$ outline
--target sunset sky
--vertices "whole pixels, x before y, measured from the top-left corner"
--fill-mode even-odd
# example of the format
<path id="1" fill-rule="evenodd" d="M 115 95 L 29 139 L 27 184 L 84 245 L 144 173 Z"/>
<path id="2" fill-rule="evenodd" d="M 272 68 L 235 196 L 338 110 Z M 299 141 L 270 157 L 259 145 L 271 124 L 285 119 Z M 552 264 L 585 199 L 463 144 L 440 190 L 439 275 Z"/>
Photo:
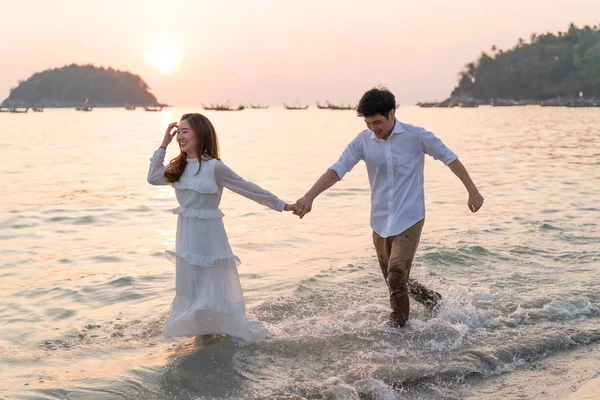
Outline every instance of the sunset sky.
<path id="1" fill-rule="evenodd" d="M 579 26 L 600 24 L 600 0 L 453 0 L 391 1 L 287 0 L 174 0 L 170 1 L 106 0 L 96 2 L 68 0 L 3 2 L 0 13 L 0 101 L 7 97 L 10 89 L 36 72 L 73 63 L 107 66 L 139 74 L 150 86 L 160 101 L 175 105 L 196 105 L 213 101 L 250 102 L 271 104 L 324 101 L 356 103 L 363 91 L 380 84 L 390 87 L 401 104 L 444 99 L 456 84 L 458 74 L 464 66 L 493 45 L 506 49 L 513 47 L 519 38 L 529 39 L 531 33 L 566 31 L 571 21 Z"/>

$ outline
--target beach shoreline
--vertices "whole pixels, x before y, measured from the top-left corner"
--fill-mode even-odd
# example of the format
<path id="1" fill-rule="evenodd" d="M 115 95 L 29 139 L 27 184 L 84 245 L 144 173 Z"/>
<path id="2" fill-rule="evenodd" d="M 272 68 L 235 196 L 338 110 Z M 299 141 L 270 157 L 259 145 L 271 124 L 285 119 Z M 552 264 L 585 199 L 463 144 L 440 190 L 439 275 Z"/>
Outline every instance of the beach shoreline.
<path id="1" fill-rule="evenodd" d="M 586 400 L 597 399 L 600 392 L 600 343 L 594 343 L 553 354 L 535 361 L 526 363 L 511 372 L 492 377 L 481 378 L 471 383 L 466 399 L 472 400 L 476 399 L 507 398 L 546 400 L 566 399 L 571 400 Z"/>

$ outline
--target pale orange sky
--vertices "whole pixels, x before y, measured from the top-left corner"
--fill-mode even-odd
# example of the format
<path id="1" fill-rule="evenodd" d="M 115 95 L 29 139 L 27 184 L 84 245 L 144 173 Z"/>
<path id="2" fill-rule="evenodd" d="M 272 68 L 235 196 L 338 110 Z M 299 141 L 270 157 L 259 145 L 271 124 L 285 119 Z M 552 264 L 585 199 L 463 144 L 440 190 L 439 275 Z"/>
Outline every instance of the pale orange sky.
<path id="1" fill-rule="evenodd" d="M 9 89 L 36 72 L 73 63 L 92 64 L 130 71 L 138 74 L 148 83 L 159 100 L 174 105 L 195 105 L 217 101 L 266 103 L 331 101 L 356 103 L 364 91 L 380 83 L 393 91 L 401 104 L 444 99 L 454 87 L 462 67 L 494 44 L 503 49 L 512 48 L 520 37 L 528 40 L 532 32 L 538 33 L 565 31 L 571 21 L 579 26 L 600 24 L 600 0 L 425 0 L 409 2 L 400 0 L 343 1 L 339 0 L 181 0 L 177 1 L 105 0 L 94 2 L 77 0 L 35 1 L 3 1 L 0 10 L 0 101 L 9 95 Z M 145 48 L 156 33 L 166 33 L 176 38 L 184 54 L 181 64 L 171 75 L 160 75 L 144 58 Z"/>

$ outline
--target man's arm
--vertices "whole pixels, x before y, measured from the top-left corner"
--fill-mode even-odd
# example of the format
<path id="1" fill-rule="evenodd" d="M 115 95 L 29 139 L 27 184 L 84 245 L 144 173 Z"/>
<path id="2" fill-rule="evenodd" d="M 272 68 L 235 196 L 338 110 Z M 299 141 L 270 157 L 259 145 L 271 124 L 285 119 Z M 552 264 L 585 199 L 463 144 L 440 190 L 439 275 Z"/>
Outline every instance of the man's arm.
<path id="1" fill-rule="evenodd" d="M 308 192 L 296 202 L 296 209 L 293 213 L 301 218 L 311 211 L 313 202 L 316 197 L 342 179 L 347 172 L 351 171 L 356 164 L 362 159 L 362 141 L 360 133 L 346 148 L 336 163 L 334 164 L 319 178 Z"/>
<path id="2" fill-rule="evenodd" d="M 315 183 L 309 191 L 304 196 L 297 200 L 296 205 L 296 211 L 293 213 L 301 218 L 311 211 L 313 202 L 316 197 L 323 192 L 328 189 L 340 180 L 336 172 L 330 169 L 328 169 Z"/>
<path id="3" fill-rule="evenodd" d="M 483 205 L 484 199 L 479 192 L 477 188 L 470 177 L 468 172 L 464 166 L 458 158 L 454 161 L 447 165 L 453 173 L 460 179 L 466 188 L 468 192 L 469 196 L 468 201 L 468 206 L 470 210 L 474 213 L 478 211 L 481 207 Z"/>

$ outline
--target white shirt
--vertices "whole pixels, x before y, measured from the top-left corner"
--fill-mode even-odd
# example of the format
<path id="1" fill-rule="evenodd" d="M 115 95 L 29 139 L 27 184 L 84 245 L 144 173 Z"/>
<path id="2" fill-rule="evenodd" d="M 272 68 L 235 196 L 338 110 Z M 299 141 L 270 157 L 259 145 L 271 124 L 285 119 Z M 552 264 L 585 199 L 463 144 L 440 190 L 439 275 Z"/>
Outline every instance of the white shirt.
<path id="1" fill-rule="evenodd" d="M 427 154 L 447 165 L 459 158 L 432 133 L 423 128 L 403 123 L 396 120 L 391 135 L 385 140 L 377 138 L 371 130 L 367 129 L 361 132 L 346 148 L 338 161 L 329 168 L 335 172 L 341 180 L 360 160 L 365 160 L 371 189 L 371 228 L 383 238 L 398 235 L 425 217 L 424 188 L 424 155 Z"/>

